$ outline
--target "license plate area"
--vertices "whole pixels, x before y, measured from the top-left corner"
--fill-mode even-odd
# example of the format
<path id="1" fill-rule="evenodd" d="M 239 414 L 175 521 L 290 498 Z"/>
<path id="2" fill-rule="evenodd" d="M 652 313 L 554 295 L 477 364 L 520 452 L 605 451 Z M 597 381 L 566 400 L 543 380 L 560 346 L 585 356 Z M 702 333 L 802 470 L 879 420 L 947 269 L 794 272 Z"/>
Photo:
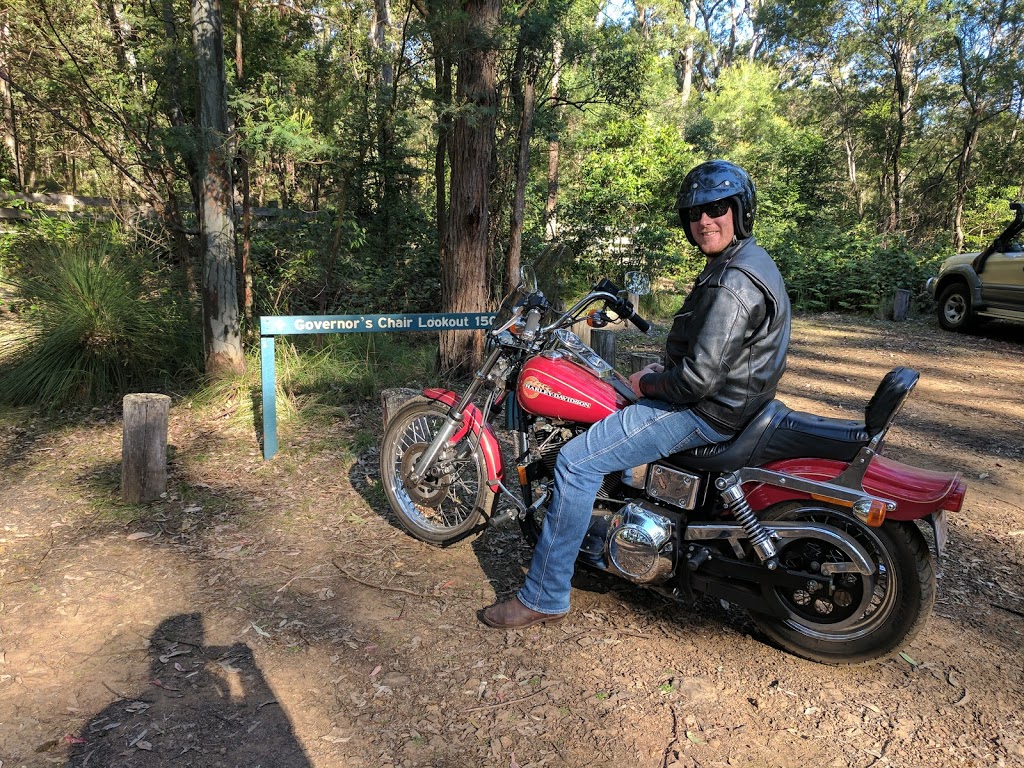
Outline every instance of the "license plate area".
<path id="1" fill-rule="evenodd" d="M 929 519 L 933 529 L 937 553 L 941 556 L 944 552 L 948 538 L 948 514 L 946 510 L 938 510 L 930 515 Z"/>

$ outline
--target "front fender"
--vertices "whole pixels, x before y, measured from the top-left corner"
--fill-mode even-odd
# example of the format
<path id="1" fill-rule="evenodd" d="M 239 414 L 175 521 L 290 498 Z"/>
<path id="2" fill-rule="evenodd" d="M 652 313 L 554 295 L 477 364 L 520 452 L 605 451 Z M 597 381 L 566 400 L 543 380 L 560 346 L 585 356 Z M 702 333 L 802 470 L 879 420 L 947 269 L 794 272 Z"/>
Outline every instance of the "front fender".
<path id="1" fill-rule="evenodd" d="M 954 265 L 941 272 L 937 281 L 934 298 L 938 299 L 940 294 L 951 282 L 964 281 L 970 290 L 972 306 L 976 307 L 981 306 L 982 302 L 981 290 L 982 282 L 970 262 Z"/>
<path id="2" fill-rule="evenodd" d="M 463 425 L 450 440 L 455 444 L 464 437 L 471 428 L 474 435 L 479 436 L 480 449 L 484 458 L 487 472 L 487 484 L 494 493 L 499 490 L 498 484 L 504 480 L 504 471 L 503 458 L 497 438 L 491 425 L 483 421 L 480 409 L 471 403 L 465 408 Z M 437 388 L 429 388 L 422 391 L 425 398 L 451 406 L 457 404 L 460 398 L 454 391 Z"/>

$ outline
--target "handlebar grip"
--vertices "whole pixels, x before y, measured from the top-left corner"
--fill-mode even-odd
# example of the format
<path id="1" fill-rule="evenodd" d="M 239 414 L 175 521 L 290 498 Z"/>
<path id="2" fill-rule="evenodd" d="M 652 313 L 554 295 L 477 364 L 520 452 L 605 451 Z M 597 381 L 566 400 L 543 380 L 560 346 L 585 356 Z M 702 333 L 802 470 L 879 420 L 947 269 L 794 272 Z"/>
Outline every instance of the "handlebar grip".
<path id="1" fill-rule="evenodd" d="M 642 332 L 646 334 L 651 329 L 651 324 L 636 312 L 632 304 L 624 300 L 620 300 L 614 307 L 615 311 L 621 318 L 630 322 Z"/>
<path id="2" fill-rule="evenodd" d="M 639 330 L 645 334 L 649 332 L 651 325 L 648 321 L 634 312 L 629 319 Z"/>
<path id="3" fill-rule="evenodd" d="M 529 311 L 522 336 L 526 341 L 532 341 L 536 336 L 540 324 L 541 312 L 535 308 Z"/>

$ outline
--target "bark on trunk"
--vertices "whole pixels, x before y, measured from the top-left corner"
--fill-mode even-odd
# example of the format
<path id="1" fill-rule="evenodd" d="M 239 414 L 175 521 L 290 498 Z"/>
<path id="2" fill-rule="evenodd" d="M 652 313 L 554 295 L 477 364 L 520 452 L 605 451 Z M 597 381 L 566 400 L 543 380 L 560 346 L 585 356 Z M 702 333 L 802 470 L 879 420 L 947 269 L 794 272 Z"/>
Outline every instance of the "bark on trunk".
<path id="1" fill-rule="evenodd" d="M 236 124 L 237 163 L 242 187 L 242 239 L 238 272 L 242 281 L 241 300 L 247 328 L 252 332 L 253 326 L 253 283 L 251 265 L 251 232 L 252 214 L 249 163 L 248 153 L 244 146 L 244 133 Z M 244 21 L 242 0 L 236 0 L 235 9 L 235 64 L 238 87 L 241 89 L 244 83 L 244 42 L 243 35 Z"/>
<path id="2" fill-rule="evenodd" d="M 529 169 L 529 151 L 533 133 L 533 121 L 535 112 L 536 66 L 530 61 L 525 49 L 526 44 L 521 36 L 513 69 L 512 82 L 512 97 L 519 114 L 518 153 L 515 169 L 515 184 L 509 223 L 509 246 L 505 267 L 503 295 L 508 293 L 518 285 L 522 251 L 522 239 L 525 215 L 526 191 Z"/>
<path id="3" fill-rule="evenodd" d="M 437 143 L 435 148 L 434 171 L 436 191 L 435 208 L 435 216 L 439 249 L 443 243 L 447 227 L 446 160 L 450 136 L 450 118 L 447 109 L 451 102 L 452 90 L 452 75 L 450 61 L 442 51 L 438 50 L 435 41 L 435 89 L 437 108 L 439 113 Z"/>
<path id="4" fill-rule="evenodd" d="M 487 280 L 489 212 L 489 180 L 495 136 L 497 98 L 496 85 L 496 42 L 493 37 L 500 15 L 500 0 L 471 0 L 464 5 L 467 17 L 459 60 L 456 100 L 459 109 L 452 133 L 450 210 L 441 256 L 443 309 L 447 312 L 481 311 L 487 307 Z M 476 369 L 482 360 L 484 339 L 479 333 L 443 332 L 440 341 L 440 362 L 443 371 L 457 373 L 466 373 Z"/>
<path id="5" fill-rule="evenodd" d="M 683 106 L 687 104 L 691 95 L 694 64 L 694 56 L 695 48 L 693 38 L 696 32 L 697 0 L 690 0 L 688 10 L 689 41 L 685 50 L 683 78 L 681 98 Z"/>
<path id="6" fill-rule="evenodd" d="M 556 132 L 549 141 L 548 150 L 547 195 L 544 212 L 545 240 L 550 241 L 554 240 L 558 235 L 557 216 L 557 205 L 559 189 L 560 140 Z M 562 46 L 561 40 L 556 40 L 553 53 L 553 68 L 554 72 L 551 83 L 550 96 L 556 124 L 558 120 L 558 110 L 557 101 L 559 93 L 559 87 Z"/>
<path id="7" fill-rule="evenodd" d="M 226 82 L 220 0 L 191 0 L 192 29 L 199 91 L 199 124 L 201 179 L 200 229 L 204 255 L 203 282 L 204 347 L 207 373 L 214 376 L 237 374 L 245 371 L 241 342 L 235 270 L 233 207 L 227 140 Z"/>

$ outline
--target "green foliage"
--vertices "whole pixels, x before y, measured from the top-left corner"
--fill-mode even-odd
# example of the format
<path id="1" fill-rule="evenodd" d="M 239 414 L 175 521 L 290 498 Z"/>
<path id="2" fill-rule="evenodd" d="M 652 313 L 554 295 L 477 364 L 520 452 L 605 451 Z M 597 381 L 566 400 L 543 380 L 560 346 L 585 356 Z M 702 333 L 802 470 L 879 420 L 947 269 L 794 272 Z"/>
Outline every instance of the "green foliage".
<path id="1" fill-rule="evenodd" d="M 940 249 L 926 250 L 909 248 L 906 242 L 872 233 L 864 227 L 839 227 L 818 221 L 813 231 L 780 240 L 771 251 L 782 272 L 795 307 L 800 310 L 816 312 L 822 311 L 881 312 L 890 307 L 895 289 L 905 289 L 917 294 L 926 278 L 935 273 L 943 255 Z"/>
<path id="2" fill-rule="evenodd" d="M 333 334 L 317 340 L 297 341 L 281 344 L 277 362 L 277 376 L 279 389 L 297 404 L 314 403 L 319 406 L 340 407 L 355 400 L 375 398 L 382 389 L 399 386 L 414 386 L 437 382 L 436 361 L 437 349 L 432 339 L 427 341 L 402 338 L 400 334 Z"/>
<path id="3" fill-rule="evenodd" d="M 0 401 L 14 405 L 35 404 L 53 409 L 68 405 L 105 402 L 134 388 L 175 386 L 197 377 L 201 362 L 201 341 L 198 337 L 199 322 L 191 308 L 156 278 L 151 263 L 121 247 L 109 234 L 105 238 L 79 237 L 36 247 L 25 260 L 32 265 L 32 272 L 12 279 L 28 309 L 22 311 L 20 335 L 5 340 L 0 350 Z"/>

